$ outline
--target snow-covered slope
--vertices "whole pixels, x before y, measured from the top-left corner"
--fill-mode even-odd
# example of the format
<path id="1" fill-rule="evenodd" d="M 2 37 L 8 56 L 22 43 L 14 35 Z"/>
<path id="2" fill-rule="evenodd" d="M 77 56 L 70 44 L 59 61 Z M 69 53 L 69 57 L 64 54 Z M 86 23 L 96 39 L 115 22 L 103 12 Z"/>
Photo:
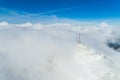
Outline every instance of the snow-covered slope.
<path id="1" fill-rule="evenodd" d="M 97 52 L 97 51 L 86 46 L 82 44 L 79 44 L 77 48 L 77 53 L 76 51 L 75 56 L 74 58 L 77 63 L 77 66 L 79 66 L 79 69 L 78 69 L 81 74 L 79 80 L 90 80 L 88 79 L 95 80 L 116 80 L 120 79 L 120 77 L 119 73 L 116 68 L 116 67 L 112 61 L 105 55 L 104 54 L 104 53 Z M 83 72 L 84 74 L 84 75 L 82 74 Z"/>

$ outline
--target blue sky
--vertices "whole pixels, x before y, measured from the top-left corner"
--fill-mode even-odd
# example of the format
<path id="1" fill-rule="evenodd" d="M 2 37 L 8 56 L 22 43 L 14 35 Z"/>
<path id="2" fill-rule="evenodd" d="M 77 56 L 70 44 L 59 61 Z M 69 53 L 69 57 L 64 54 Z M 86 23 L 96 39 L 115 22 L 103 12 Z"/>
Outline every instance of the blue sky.
<path id="1" fill-rule="evenodd" d="M 23 12 L 32 14 L 47 15 L 57 15 L 58 17 L 62 17 L 78 19 L 101 19 L 118 18 L 116 19 L 120 18 L 120 0 L 0 0 L 0 8 L 8 9 L 11 10 L 19 12 Z M 4 11 L 0 10 L 0 14 L 4 14 L 8 15 L 10 13 L 5 13 Z"/>

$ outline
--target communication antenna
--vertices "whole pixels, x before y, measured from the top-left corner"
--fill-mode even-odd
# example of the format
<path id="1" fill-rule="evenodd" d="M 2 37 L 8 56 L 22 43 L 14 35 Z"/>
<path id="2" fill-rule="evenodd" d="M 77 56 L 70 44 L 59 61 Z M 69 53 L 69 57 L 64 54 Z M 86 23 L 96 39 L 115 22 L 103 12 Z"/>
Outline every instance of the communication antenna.
<path id="1" fill-rule="evenodd" d="M 80 44 L 81 44 L 80 35 L 80 33 L 78 33 L 77 39 L 77 43 Z"/>

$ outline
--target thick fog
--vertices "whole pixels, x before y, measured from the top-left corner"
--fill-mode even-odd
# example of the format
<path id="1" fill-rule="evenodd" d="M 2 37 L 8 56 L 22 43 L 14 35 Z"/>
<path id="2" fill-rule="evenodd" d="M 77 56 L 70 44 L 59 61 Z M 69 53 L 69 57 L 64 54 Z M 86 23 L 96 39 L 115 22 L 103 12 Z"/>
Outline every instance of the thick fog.
<path id="1" fill-rule="evenodd" d="M 113 41 L 120 38 L 119 26 L 115 25 L 109 25 L 109 23 L 101 22 L 103 23 L 96 23 L 92 24 L 88 23 L 84 23 L 66 22 L 44 23 L 44 24 L 39 22 L 35 23 L 31 23 L 31 22 L 15 24 L 4 21 L 0 22 L 0 80 L 120 80 L 120 71 L 119 73 L 120 67 L 120 52 L 108 47 L 106 42 L 110 40 Z M 80 34 L 80 39 L 81 43 L 78 43 L 78 34 Z"/>

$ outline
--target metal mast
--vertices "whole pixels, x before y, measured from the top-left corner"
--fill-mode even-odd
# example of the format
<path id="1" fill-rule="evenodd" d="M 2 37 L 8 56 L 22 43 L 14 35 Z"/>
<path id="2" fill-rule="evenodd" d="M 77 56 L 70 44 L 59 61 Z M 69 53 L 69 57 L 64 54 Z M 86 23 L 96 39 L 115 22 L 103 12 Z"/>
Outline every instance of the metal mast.
<path id="1" fill-rule="evenodd" d="M 78 33 L 77 39 L 77 43 L 80 44 L 81 42 L 80 37 L 80 33 Z"/>

